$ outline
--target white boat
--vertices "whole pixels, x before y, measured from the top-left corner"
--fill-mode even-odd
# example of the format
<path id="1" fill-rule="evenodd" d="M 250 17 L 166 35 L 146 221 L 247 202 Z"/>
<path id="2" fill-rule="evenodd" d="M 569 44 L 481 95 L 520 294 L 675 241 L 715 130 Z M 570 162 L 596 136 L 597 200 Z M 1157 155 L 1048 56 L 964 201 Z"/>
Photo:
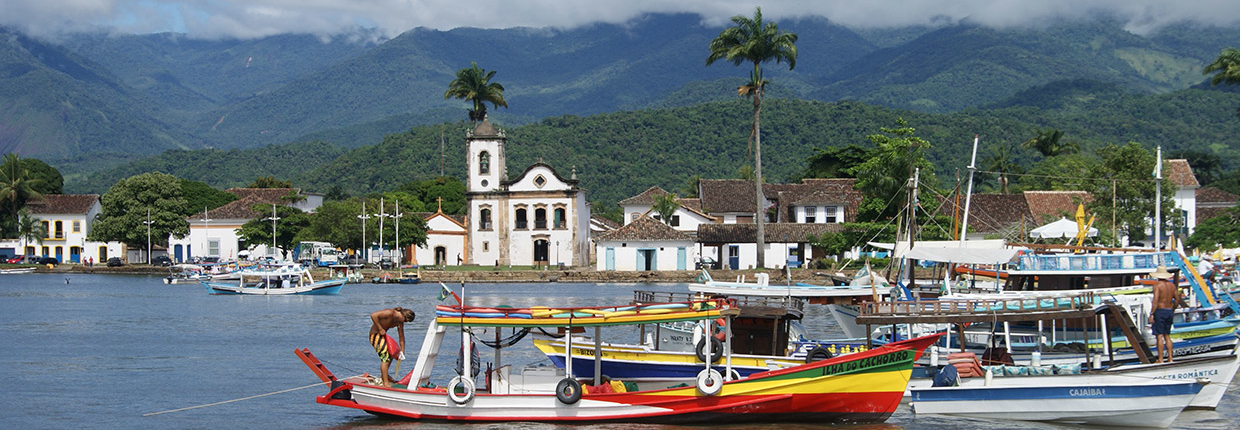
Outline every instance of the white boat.
<path id="1" fill-rule="evenodd" d="M 1112 375 L 1077 375 L 1072 378 L 1063 378 L 1053 381 L 1038 377 L 1014 378 L 1002 384 L 985 385 L 969 384 L 958 386 L 912 388 L 912 409 L 915 414 L 934 414 L 976 418 L 1033 421 L 1046 421 L 1063 423 L 1133 427 L 1168 427 L 1207 384 L 1199 381 L 1154 379 Z"/>
<path id="2" fill-rule="evenodd" d="M 771 285 L 769 281 L 769 275 L 765 273 L 756 273 L 754 282 L 746 282 L 742 277 L 734 282 L 714 281 L 704 269 L 698 279 L 703 282 L 690 284 L 688 288 L 692 292 L 708 294 L 720 294 L 728 296 L 787 297 L 809 298 L 842 299 L 849 301 L 855 298 L 875 299 L 887 296 L 892 288 L 884 282 L 880 285 L 858 285 L 836 286 L 814 285 L 800 283 L 785 285 Z"/>
<path id="3" fill-rule="evenodd" d="M 34 267 L 28 267 L 24 268 L 0 269 L 0 275 L 26 274 L 32 273 L 37 269 Z"/>
<path id="4" fill-rule="evenodd" d="M 170 275 L 163 279 L 165 284 L 181 284 L 198 283 L 212 279 L 212 277 L 203 266 L 192 264 L 177 264 L 170 267 Z"/>
<path id="5" fill-rule="evenodd" d="M 264 268 L 247 268 L 239 271 L 239 279 L 235 282 L 202 281 L 201 284 L 212 294 L 278 295 L 332 295 L 337 294 L 345 283 L 345 279 L 334 279 L 315 281 L 306 267 L 297 264 Z"/>

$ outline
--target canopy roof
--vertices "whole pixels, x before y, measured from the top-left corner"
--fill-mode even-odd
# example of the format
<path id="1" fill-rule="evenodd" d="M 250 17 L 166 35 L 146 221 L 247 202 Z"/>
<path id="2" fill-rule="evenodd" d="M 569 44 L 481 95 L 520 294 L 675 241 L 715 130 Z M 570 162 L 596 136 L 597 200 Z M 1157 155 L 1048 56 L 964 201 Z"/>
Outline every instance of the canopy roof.
<path id="1" fill-rule="evenodd" d="M 1030 232 L 1030 236 L 1034 238 L 1067 238 L 1074 237 L 1078 234 L 1079 230 L 1078 224 L 1074 221 L 1069 220 L 1065 218 L 1061 219 L 1034 229 Z M 1098 228 L 1089 227 L 1088 236 L 1093 237 L 1097 236 L 1098 232 Z"/>

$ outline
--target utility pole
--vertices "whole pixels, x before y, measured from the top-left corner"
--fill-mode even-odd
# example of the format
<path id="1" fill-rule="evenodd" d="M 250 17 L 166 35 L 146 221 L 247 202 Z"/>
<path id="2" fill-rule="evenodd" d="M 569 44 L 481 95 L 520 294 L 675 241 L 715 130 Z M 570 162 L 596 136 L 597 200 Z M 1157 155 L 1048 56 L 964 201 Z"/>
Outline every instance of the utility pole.
<path id="1" fill-rule="evenodd" d="M 277 216 L 276 209 L 276 204 L 272 203 L 273 211 L 272 216 L 266 219 L 272 220 L 272 246 L 269 255 L 275 255 L 276 249 L 276 220 L 282 219 Z"/>

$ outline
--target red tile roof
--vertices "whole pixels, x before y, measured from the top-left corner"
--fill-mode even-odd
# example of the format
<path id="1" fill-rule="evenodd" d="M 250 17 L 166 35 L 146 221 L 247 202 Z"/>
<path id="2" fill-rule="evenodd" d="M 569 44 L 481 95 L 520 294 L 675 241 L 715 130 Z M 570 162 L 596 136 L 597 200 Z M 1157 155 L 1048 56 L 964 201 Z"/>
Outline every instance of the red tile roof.
<path id="1" fill-rule="evenodd" d="M 51 194 L 44 195 L 42 199 L 29 201 L 26 206 L 30 214 L 35 215 L 65 215 L 72 214 L 79 215 L 84 215 L 88 213 L 93 205 L 99 200 L 99 196 L 94 194 L 74 195 L 68 195 Z"/>
<path id="2" fill-rule="evenodd" d="M 1168 180 L 1182 188 L 1192 188 L 1201 187 L 1195 176 L 1190 165 L 1186 159 L 1166 159 L 1165 164 L 1166 169 L 1163 173 Z"/>
<path id="3" fill-rule="evenodd" d="M 1063 217 L 1073 219 L 1079 204 L 1087 204 L 1093 200 L 1092 195 L 1084 191 L 1025 191 L 1024 194 L 1030 213 L 1036 218 L 1035 223 L 1043 223 L 1053 221 Z"/>
<path id="4" fill-rule="evenodd" d="M 694 241 L 693 237 L 689 234 L 675 229 L 646 215 L 641 215 L 635 220 L 626 225 L 615 230 L 600 234 L 596 240 L 597 241 Z"/>
<path id="5" fill-rule="evenodd" d="M 799 223 L 770 223 L 764 225 L 765 243 L 793 243 L 806 242 L 810 235 L 819 236 L 828 232 L 835 233 L 843 231 L 843 225 L 820 223 L 813 224 Z M 700 224 L 698 228 L 698 241 L 702 243 L 716 244 L 723 243 L 754 243 L 756 239 L 756 224 Z"/>

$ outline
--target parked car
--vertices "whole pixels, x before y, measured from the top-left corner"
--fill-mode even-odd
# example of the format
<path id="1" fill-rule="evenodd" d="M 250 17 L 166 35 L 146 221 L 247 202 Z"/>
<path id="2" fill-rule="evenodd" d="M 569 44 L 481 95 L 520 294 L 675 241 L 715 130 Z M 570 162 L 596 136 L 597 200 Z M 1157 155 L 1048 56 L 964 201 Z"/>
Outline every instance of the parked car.
<path id="1" fill-rule="evenodd" d="M 38 259 L 35 263 L 41 265 L 51 264 L 54 265 L 61 264 L 58 258 L 48 256 L 50 257 L 43 257 Z"/>
<path id="2" fill-rule="evenodd" d="M 364 259 L 358 255 L 349 255 L 342 258 L 341 261 L 342 264 L 355 265 L 360 265 L 364 263 Z"/>
<path id="3" fill-rule="evenodd" d="M 124 266 L 124 263 L 121 258 L 117 257 L 110 257 L 106 262 L 107 267 L 117 267 Z"/>
<path id="4" fill-rule="evenodd" d="M 8 264 L 21 264 L 25 262 L 27 258 L 27 256 L 22 255 L 19 255 L 8 258 L 6 261 Z"/>
<path id="5" fill-rule="evenodd" d="M 171 258 L 166 255 L 153 256 L 149 265 L 155 266 L 159 266 L 168 267 L 174 264 Z"/>
<path id="6" fill-rule="evenodd" d="M 717 270 L 721 269 L 721 263 L 709 257 L 705 257 L 698 261 L 696 265 L 696 270 L 700 270 L 704 269 L 711 270 Z"/>

